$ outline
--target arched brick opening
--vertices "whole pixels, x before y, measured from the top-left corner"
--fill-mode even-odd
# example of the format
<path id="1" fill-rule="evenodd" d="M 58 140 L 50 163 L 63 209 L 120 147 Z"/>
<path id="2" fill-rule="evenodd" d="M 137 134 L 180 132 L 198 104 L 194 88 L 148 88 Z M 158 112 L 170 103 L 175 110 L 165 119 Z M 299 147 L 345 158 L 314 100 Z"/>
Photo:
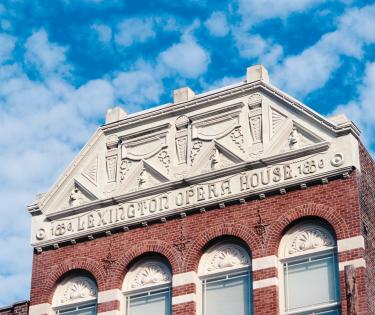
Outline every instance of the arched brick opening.
<path id="1" fill-rule="evenodd" d="M 314 218 L 319 219 L 331 226 L 333 231 L 336 235 L 337 240 L 349 237 L 349 231 L 347 223 L 342 217 L 337 215 L 335 209 L 321 204 L 309 203 L 304 205 L 294 208 L 280 216 L 276 221 L 276 223 L 271 226 L 267 232 L 265 240 L 265 247 L 277 255 L 280 242 L 286 230 L 287 230 L 294 224 L 304 218 Z"/>
<path id="2" fill-rule="evenodd" d="M 221 239 L 223 240 L 227 237 L 232 237 L 237 239 L 241 242 L 245 244 L 248 249 L 251 256 L 254 256 L 257 252 L 261 251 L 261 244 L 258 239 L 258 236 L 248 227 L 243 225 L 231 224 L 224 223 L 224 224 L 214 226 L 206 229 L 200 235 L 196 237 L 194 241 L 188 250 L 185 257 L 184 264 L 184 271 L 189 271 L 193 270 L 197 271 L 200 259 L 202 255 L 206 249 L 213 241 Z"/>
<path id="3" fill-rule="evenodd" d="M 109 270 L 108 274 L 107 285 L 108 289 L 116 288 L 120 289 L 124 280 L 126 274 L 129 268 L 133 263 L 134 261 L 143 257 L 152 256 L 159 256 L 163 257 L 167 261 L 171 268 L 172 273 L 175 274 L 181 272 L 181 265 L 179 252 L 173 248 L 170 244 L 160 240 L 146 240 L 141 242 L 134 245 L 125 252 L 123 256 L 114 263 Z"/>
<path id="4" fill-rule="evenodd" d="M 102 266 L 99 262 L 93 260 L 85 257 L 78 257 L 76 258 L 69 258 L 56 265 L 51 267 L 52 272 L 51 272 L 50 276 L 46 278 L 43 284 L 43 295 L 48 297 L 48 303 L 52 303 L 52 300 L 55 289 L 61 279 L 75 270 L 81 274 L 85 272 L 92 277 L 95 281 L 97 285 L 99 291 L 105 290 L 105 272 Z"/>

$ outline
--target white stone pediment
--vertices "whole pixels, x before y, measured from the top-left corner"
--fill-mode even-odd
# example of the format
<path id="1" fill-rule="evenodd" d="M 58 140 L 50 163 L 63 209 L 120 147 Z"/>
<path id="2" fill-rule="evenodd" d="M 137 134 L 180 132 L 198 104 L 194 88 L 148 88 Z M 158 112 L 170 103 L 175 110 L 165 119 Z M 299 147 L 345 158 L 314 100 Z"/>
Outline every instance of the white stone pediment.
<path id="1" fill-rule="evenodd" d="M 193 174 L 200 174 L 205 173 L 216 170 L 225 168 L 245 161 L 234 153 L 219 142 L 212 139 L 206 146 L 204 150 L 199 154 L 197 159 L 193 166 Z"/>
<path id="2" fill-rule="evenodd" d="M 141 194 L 164 193 L 185 186 L 202 183 L 221 176 L 231 175 L 237 165 L 241 165 L 243 170 L 272 166 L 273 161 L 307 160 L 314 154 L 326 155 L 325 166 L 338 168 L 353 165 L 359 169 L 357 136 L 359 131 L 349 122 L 335 124 L 265 82 L 254 84 L 245 83 L 201 95 L 197 95 L 187 101 L 163 106 L 136 114 L 127 116 L 122 120 L 100 127 L 52 188 L 29 207 L 29 211 L 34 215 L 39 224 L 55 214 L 62 217 L 70 211 L 76 214 L 95 209 L 108 204 L 114 199 L 123 200 L 138 198 Z M 337 154 L 338 162 L 331 163 L 330 159 Z M 325 168 L 318 170 L 322 173 Z"/>
<path id="3" fill-rule="evenodd" d="M 152 187 L 161 183 L 164 183 L 169 181 L 168 177 L 159 171 L 148 162 L 144 160 L 140 160 L 134 168 L 132 173 L 123 180 L 118 189 L 117 194 L 123 194 L 127 192 L 132 192 Z"/>

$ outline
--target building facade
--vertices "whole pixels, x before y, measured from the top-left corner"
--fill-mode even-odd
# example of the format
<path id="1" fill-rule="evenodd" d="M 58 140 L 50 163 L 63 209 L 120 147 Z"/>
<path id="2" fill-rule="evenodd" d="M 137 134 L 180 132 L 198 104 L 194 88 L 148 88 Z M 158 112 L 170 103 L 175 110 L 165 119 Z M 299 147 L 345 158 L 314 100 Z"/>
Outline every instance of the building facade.
<path id="1" fill-rule="evenodd" d="M 259 65 L 248 68 L 245 82 L 197 95 L 188 87 L 173 91 L 174 102 L 129 116 L 120 107 L 108 111 L 105 125 L 100 127 L 53 187 L 27 208 L 32 216 L 33 270 L 29 313 L 35 315 L 47 314 L 164 315 L 326 314 L 375 314 L 375 258 L 374 165 L 372 159 L 359 140 L 359 130 L 343 116 L 325 118 L 270 84 L 266 69 Z"/>

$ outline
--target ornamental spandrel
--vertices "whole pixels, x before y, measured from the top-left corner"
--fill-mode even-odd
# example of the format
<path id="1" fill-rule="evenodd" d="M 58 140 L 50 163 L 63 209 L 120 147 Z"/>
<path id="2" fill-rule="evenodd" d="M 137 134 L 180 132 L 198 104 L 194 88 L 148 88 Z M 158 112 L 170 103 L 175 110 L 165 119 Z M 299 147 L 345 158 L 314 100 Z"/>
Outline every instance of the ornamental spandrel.
<path id="1" fill-rule="evenodd" d="M 282 191 L 314 181 L 324 180 L 350 172 L 354 168 L 359 169 L 358 154 L 358 129 L 349 121 L 342 117 L 337 117 L 330 120 L 321 116 L 306 106 L 269 84 L 264 67 L 256 66 L 248 69 L 248 79 L 236 85 L 202 94 L 196 95 L 188 88 L 179 89 L 175 95 L 174 102 L 132 115 L 126 115 L 120 107 L 108 111 L 106 124 L 99 128 L 52 188 L 28 207 L 33 216 L 32 245 L 39 248 L 94 235 L 115 229 L 124 228 L 154 220 L 162 220 L 170 216 L 241 199 L 254 195 L 263 195 L 273 191 Z M 253 73 L 262 73 L 258 77 Z"/>

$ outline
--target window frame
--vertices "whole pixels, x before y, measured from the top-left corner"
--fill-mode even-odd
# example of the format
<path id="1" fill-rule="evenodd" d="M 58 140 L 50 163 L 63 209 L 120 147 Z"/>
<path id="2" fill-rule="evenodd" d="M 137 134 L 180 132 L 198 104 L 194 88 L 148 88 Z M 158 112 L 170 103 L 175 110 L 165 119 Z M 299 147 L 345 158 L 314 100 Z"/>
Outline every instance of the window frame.
<path id="1" fill-rule="evenodd" d="M 249 267 L 245 267 L 230 271 L 219 272 L 203 276 L 200 277 L 201 299 L 202 311 L 202 315 L 207 315 L 206 306 L 206 292 L 207 282 L 219 281 L 224 280 L 233 279 L 245 276 L 248 281 L 248 294 L 249 300 L 247 301 L 250 314 L 253 314 L 253 301 L 252 294 L 253 288 L 251 278 L 251 271 Z"/>
<path id="2" fill-rule="evenodd" d="M 230 240 L 223 240 L 209 247 L 202 255 L 199 263 L 198 272 L 199 285 L 197 285 L 197 295 L 200 297 L 197 309 L 197 314 L 206 315 L 206 287 L 207 281 L 211 281 L 220 278 L 224 278 L 234 277 L 238 276 L 245 275 L 248 281 L 248 297 L 247 301 L 249 308 L 249 315 L 254 315 L 253 294 L 252 271 L 252 260 L 250 254 L 246 248 L 240 243 L 236 241 Z M 205 270 L 210 258 L 212 259 L 214 256 L 214 252 L 227 245 L 238 249 L 239 247 L 242 252 L 246 254 L 246 258 L 248 259 L 248 263 L 246 265 L 238 266 L 231 268 L 223 268 L 218 270 L 210 271 Z"/>
<path id="3" fill-rule="evenodd" d="M 171 284 L 164 284 L 162 285 L 157 285 L 153 287 L 149 287 L 145 289 L 139 289 L 131 291 L 125 292 L 124 291 L 125 303 L 125 314 L 127 315 L 131 315 L 130 310 L 130 302 L 132 297 L 139 297 L 154 296 L 158 294 L 159 293 L 168 293 L 167 295 L 169 310 L 169 315 L 172 315 L 172 288 Z"/>
<path id="4" fill-rule="evenodd" d="M 323 312 L 334 311 L 336 310 L 338 315 L 342 314 L 341 311 L 341 300 L 340 277 L 338 254 L 337 249 L 337 240 L 331 228 L 324 223 L 319 221 L 312 221 L 302 222 L 288 229 L 282 238 L 279 248 L 278 271 L 280 281 L 279 290 L 279 295 L 280 315 L 308 315 Z M 286 286 L 287 284 L 284 273 L 284 267 L 286 263 L 291 263 L 308 259 L 312 259 L 321 257 L 330 255 L 333 259 L 333 275 L 335 282 L 335 292 L 337 301 L 333 302 L 311 305 L 306 307 L 302 307 L 297 309 L 287 310 L 287 305 L 286 301 L 288 292 Z M 308 250 L 305 252 L 295 254 L 285 257 L 284 255 L 287 244 L 294 233 L 305 228 L 310 228 L 312 227 L 316 227 L 320 230 L 327 232 L 334 242 L 333 246 L 328 246 L 324 248 Z"/>
<path id="5" fill-rule="evenodd" d="M 82 308 L 94 306 L 95 308 L 95 314 L 97 314 L 98 294 L 98 288 L 95 279 L 90 276 L 90 275 L 82 273 L 73 273 L 63 278 L 57 285 L 54 291 L 52 302 L 52 309 L 55 314 L 64 314 L 64 311 L 68 310 L 77 311 Z M 77 300 L 69 301 L 65 303 L 62 303 L 59 301 L 61 298 L 70 287 L 76 285 L 81 282 L 86 283 L 90 289 L 94 294 L 94 296 L 91 296 L 80 298 Z"/>
<path id="6" fill-rule="evenodd" d="M 97 300 L 93 300 L 90 304 L 90 302 L 86 303 L 87 302 L 80 303 L 76 303 L 65 306 L 58 307 L 56 308 L 56 312 L 58 315 L 62 314 L 66 314 L 64 313 L 70 311 L 74 311 L 76 312 L 83 309 L 91 307 L 94 307 L 94 314 L 97 314 Z"/>
<path id="7" fill-rule="evenodd" d="M 138 296 L 151 296 L 156 294 L 160 292 L 167 292 L 168 305 L 169 309 L 169 314 L 167 315 L 172 315 L 172 272 L 169 266 L 165 263 L 163 259 L 152 257 L 142 259 L 131 267 L 124 279 L 122 288 L 123 300 L 123 307 L 125 310 L 125 315 L 130 315 L 130 301 L 131 297 Z M 164 272 L 166 270 L 170 279 L 161 283 L 151 284 L 147 284 L 141 287 L 131 288 L 132 282 L 141 269 L 150 264 L 155 264 L 162 268 Z"/>

